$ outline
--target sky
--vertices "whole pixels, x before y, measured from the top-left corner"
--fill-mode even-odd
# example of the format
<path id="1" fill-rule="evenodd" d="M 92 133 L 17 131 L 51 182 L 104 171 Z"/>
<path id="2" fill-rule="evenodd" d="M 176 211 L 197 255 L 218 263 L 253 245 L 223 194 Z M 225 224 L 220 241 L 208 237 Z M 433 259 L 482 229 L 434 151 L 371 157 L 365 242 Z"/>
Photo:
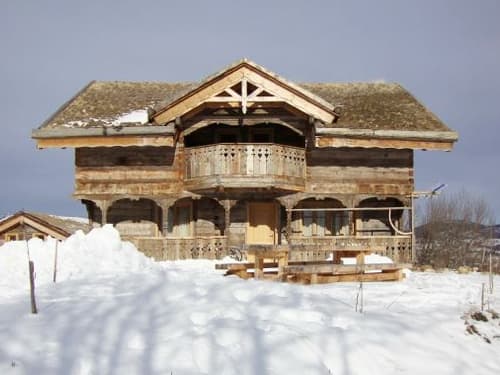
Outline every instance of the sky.
<path id="1" fill-rule="evenodd" d="M 74 154 L 72 150 L 37 150 L 30 132 L 39 126 L 65 102 L 91 80 L 168 81 L 198 81 L 237 60 L 246 57 L 288 79 L 297 82 L 320 82 L 383 81 L 400 83 L 460 136 L 453 152 L 419 151 L 415 152 L 416 190 L 427 190 L 441 183 L 447 184 L 447 192 L 465 190 L 487 200 L 500 223 L 500 21 L 500 1 L 425 0 L 415 1 L 382 0 L 374 1 L 236 1 L 152 1 L 115 1 L 97 0 L 75 1 L 18 1 L 0 0 L 0 113 L 2 117 L 0 143 L 0 217 L 22 209 L 74 216 L 85 216 L 84 206 L 71 197 L 74 186 Z"/>

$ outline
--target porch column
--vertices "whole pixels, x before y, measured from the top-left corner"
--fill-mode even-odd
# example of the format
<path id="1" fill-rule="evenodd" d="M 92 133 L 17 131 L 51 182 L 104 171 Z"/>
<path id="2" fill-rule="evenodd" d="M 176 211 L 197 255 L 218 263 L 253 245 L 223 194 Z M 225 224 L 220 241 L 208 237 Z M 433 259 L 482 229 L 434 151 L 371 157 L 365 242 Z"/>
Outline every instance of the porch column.
<path id="1" fill-rule="evenodd" d="M 355 236 L 356 234 L 356 211 L 350 210 L 347 211 L 348 225 L 348 235 L 351 236 Z M 357 207 L 359 202 L 358 201 L 355 196 L 350 196 L 346 198 L 345 199 L 345 203 L 344 203 L 347 208 L 355 208 Z"/>
<path id="2" fill-rule="evenodd" d="M 167 237 L 169 224 L 168 221 L 168 215 L 170 207 L 175 203 L 175 199 L 164 199 L 157 201 L 157 203 L 161 208 L 162 212 L 162 217 L 161 232 L 163 236 L 163 237 Z"/>
<path id="3" fill-rule="evenodd" d="M 112 201 L 110 200 L 96 200 L 95 202 L 98 207 L 100 208 L 101 212 L 101 226 L 103 226 L 108 223 L 107 222 L 108 209 L 111 207 L 112 203 Z"/>
<path id="4" fill-rule="evenodd" d="M 285 207 L 286 211 L 286 234 L 285 234 L 288 245 L 291 245 L 292 225 L 292 209 L 299 203 L 300 199 L 300 195 L 295 195 L 279 198 L 277 198 L 281 205 Z"/>
<path id="5" fill-rule="evenodd" d="M 235 205 L 237 201 L 228 199 L 225 199 L 221 201 L 221 202 L 224 209 L 224 231 L 223 235 L 227 237 L 227 247 L 231 246 L 230 245 L 230 216 L 231 208 Z"/>
<path id="6" fill-rule="evenodd" d="M 292 210 L 291 212 L 292 207 L 288 208 L 287 206 L 286 209 L 286 231 L 287 243 L 289 244 L 291 243 L 292 225 Z"/>
<path id="7" fill-rule="evenodd" d="M 93 227 L 94 221 L 95 202 L 87 200 L 83 200 L 83 198 L 81 201 L 84 205 L 86 209 L 87 213 L 87 219 L 88 217 L 90 227 Z"/>
<path id="8" fill-rule="evenodd" d="M 356 235 L 356 216 L 354 211 L 350 210 L 349 212 L 348 210 L 348 219 L 349 231 L 349 235 L 353 236 Z"/>

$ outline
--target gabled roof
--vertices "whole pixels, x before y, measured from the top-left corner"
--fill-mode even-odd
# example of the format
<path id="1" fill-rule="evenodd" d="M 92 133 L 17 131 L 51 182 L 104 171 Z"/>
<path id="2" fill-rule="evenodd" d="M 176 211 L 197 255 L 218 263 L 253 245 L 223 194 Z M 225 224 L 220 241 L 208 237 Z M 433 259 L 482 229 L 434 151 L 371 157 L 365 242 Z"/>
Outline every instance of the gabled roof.
<path id="1" fill-rule="evenodd" d="M 253 74 L 250 79 L 262 78 L 270 89 L 283 89 L 279 94 L 294 96 L 284 99 L 300 105 L 310 103 L 317 111 L 316 115 L 325 115 L 338 114 L 333 123 L 326 123 L 324 133 L 340 131 L 345 137 L 347 133 L 363 130 L 376 131 L 402 131 L 401 137 L 405 138 L 412 134 L 426 132 L 438 140 L 443 137 L 448 141 L 455 142 L 458 136 L 399 84 L 393 83 L 307 83 L 297 84 L 284 79 L 256 64 L 243 59 L 198 83 L 130 82 L 92 82 L 76 95 L 33 133 L 33 138 L 53 138 L 78 136 L 123 135 L 172 135 L 174 130 L 172 125 L 164 126 L 172 117 L 188 110 L 199 101 L 209 100 L 211 95 L 215 95 L 227 85 L 237 81 L 238 75 L 243 72 Z"/>
<path id="2" fill-rule="evenodd" d="M 69 218 L 40 213 L 20 211 L 16 213 L 0 220 L 0 234 L 6 232 L 19 225 L 25 224 L 41 232 L 59 239 L 66 238 L 78 230 L 82 230 L 87 233 L 91 228 L 91 227 L 86 219 Z"/>
<path id="3" fill-rule="evenodd" d="M 284 102 L 312 117 L 316 118 L 326 123 L 330 123 L 335 117 L 335 105 L 294 83 L 285 79 L 257 64 L 246 59 L 243 59 L 225 68 L 219 72 L 207 78 L 191 90 L 170 103 L 165 103 L 163 108 L 158 108 L 154 116 L 154 122 L 162 124 L 169 122 L 206 102 L 213 100 L 221 93 L 228 92 L 236 97 L 239 95 L 233 91 L 229 91 L 233 85 L 243 85 L 245 93 L 241 93 L 239 98 L 242 102 L 243 113 L 245 113 L 245 106 L 243 102 L 253 100 L 258 100 L 258 98 L 246 93 L 246 86 L 248 82 L 271 97 L 270 100 Z M 232 101 L 235 98 L 228 98 Z"/>

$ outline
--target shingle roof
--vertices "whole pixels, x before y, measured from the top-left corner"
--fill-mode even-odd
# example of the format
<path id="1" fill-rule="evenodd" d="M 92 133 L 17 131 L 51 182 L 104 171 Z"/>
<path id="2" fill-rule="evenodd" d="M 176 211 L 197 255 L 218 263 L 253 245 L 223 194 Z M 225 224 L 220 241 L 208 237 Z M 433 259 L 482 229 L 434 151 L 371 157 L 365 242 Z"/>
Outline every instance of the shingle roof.
<path id="1" fill-rule="evenodd" d="M 335 126 L 341 128 L 383 130 L 446 131 L 451 131 L 448 127 L 398 83 L 304 83 L 301 86 L 330 102 L 340 108 L 341 114 Z"/>
<path id="2" fill-rule="evenodd" d="M 114 119 L 131 112 L 155 107 L 159 102 L 170 101 L 189 91 L 195 84 L 189 83 L 132 82 L 121 82 L 117 81 L 111 82 L 93 81 L 62 106 L 56 113 L 39 128 L 51 129 L 69 127 L 96 127 L 109 125 Z"/>
<path id="3" fill-rule="evenodd" d="M 350 129 L 423 131 L 451 131 L 448 127 L 400 85 L 395 83 L 305 83 L 297 85 L 341 109 L 340 117 L 334 127 Z M 37 133 L 51 129 L 86 128 L 108 126 L 117 118 L 135 111 L 160 108 L 178 99 L 200 84 L 198 83 L 131 82 L 111 82 L 93 81 L 60 109 L 40 127 Z"/>

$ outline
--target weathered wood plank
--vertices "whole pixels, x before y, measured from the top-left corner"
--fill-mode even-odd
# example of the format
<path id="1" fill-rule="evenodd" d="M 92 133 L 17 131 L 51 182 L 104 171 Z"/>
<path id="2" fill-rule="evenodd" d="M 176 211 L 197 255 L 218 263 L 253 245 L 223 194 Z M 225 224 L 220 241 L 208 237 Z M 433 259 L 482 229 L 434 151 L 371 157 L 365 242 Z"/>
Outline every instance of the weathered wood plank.
<path id="1" fill-rule="evenodd" d="M 284 272 L 289 273 L 314 273 L 319 274 L 326 273 L 339 274 L 343 274 L 358 273 L 363 271 L 384 270 L 393 270 L 401 268 L 395 264 L 389 263 L 387 264 L 374 264 L 352 265 L 327 264 L 321 265 L 322 264 L 302 265 L 289 265 L 284 267 Z"/>
<path id="2" fill-rule="evenodd" d="M 99 137 L 95 136 L 89 137 L 82 136 L 78 137 L 48 138 L 40 138 L 36 139 L 38 149 L 49 148 L 67 148 L 90 147 L 112 147 L 119 146 L 123 147 L 130 146 L 153 146 L 157 147 L 164 146 L 168 146 L 172 147 L 174 143 L 173 137 L 169 136 L 146 137 L 144 136 L 107 136 Z"/>
<path id="3" fill-rule="evenodd" d="M 434 150 L 451 151 L 454 143 L 453 141 L 444 141 L 440 142 L 436 141 L 423 141 L 399 139 L 377 139 L 369 138 L 371 139 L 357 138 L 338 138 L 316 137 L 316 141 L 315 143 L 317 147 L 348 147 L 377 148 L 382 148 L 407 149 Z"/>

